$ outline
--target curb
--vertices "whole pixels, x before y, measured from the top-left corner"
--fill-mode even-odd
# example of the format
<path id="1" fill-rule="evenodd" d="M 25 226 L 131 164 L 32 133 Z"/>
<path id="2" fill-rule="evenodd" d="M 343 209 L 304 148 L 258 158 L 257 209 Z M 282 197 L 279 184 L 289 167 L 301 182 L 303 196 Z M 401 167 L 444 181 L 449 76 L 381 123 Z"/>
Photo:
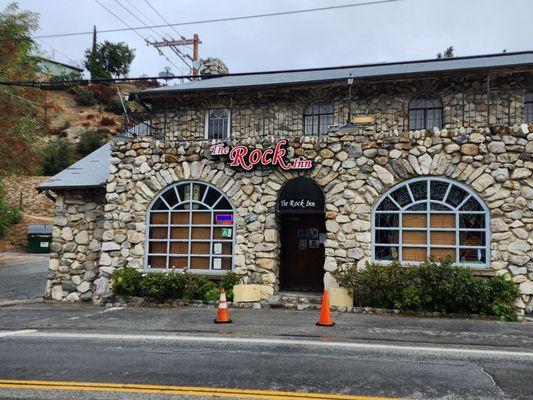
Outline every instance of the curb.
<path id="1" fill-rule="evenodd" d="M 34 304 L 40 303 L 44 303 L 44 299 L 41 297 L 42 298 L 23 299 L 5 300 L 1 300 L 0 298 L 0 307 L 5 307 L 17 305 Z"/>

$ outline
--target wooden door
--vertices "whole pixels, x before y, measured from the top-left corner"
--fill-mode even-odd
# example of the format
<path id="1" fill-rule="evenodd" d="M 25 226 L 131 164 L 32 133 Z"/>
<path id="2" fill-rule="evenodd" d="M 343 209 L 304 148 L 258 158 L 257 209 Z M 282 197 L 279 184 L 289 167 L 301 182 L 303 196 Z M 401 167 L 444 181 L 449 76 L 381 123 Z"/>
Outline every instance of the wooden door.
<path id="1" fill-rule="evenodd" d="M 323 241 L 325 233 L 325 221 L 324 214 L 283 214 L 281 217 L 281 252 L 280 283 L 281 289 L 286 290 L 311 291 L 323 291 L 323 269 L 325 257 L 324 245 Z"/>

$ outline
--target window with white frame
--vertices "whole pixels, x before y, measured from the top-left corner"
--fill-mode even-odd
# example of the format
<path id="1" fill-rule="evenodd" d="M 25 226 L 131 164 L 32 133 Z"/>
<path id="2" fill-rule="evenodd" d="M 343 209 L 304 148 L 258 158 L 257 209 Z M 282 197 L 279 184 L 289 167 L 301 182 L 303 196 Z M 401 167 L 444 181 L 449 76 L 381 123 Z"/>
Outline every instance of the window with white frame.
<path id="1" fill-rule="evenodd" d="M 206 139 L 215 140 L 220 140 L 220 141 L 228 139 L 230 135 L 230 110 L 222 108 L 215 108 L 213 109 L 209 109 L 206 116 Z"/>
<path id="2" fill-rule="evenodd" d="M 201 273 L 216 273 L 233 270 L 234 241 L 235 235 L 234 209 L 227 197 L 216 188 L 209 184 L 196 181 L 186 181 L 172 185 L 157 195 L 151 203 L 148 213 L 148 222 L 146 270 L 156 270 L 185 269 L 190 272 Z"/>
<path id="3" fill-rule="evenodd" d="M 373 214 L 373 260 L 380 262 L 398 261 L 408 264 L 417 264 L 430 258 L 441 260 L 451 256 L 452 262 L 458 265 L 483 267 L 488 265 L 489 251 L 489 215 L 487 207 L 479 197 L 466 187 L 460 184 L 440 178 L 427 177 L 414 179 L 395 186 L 384 195 L 374 209 Z"/>

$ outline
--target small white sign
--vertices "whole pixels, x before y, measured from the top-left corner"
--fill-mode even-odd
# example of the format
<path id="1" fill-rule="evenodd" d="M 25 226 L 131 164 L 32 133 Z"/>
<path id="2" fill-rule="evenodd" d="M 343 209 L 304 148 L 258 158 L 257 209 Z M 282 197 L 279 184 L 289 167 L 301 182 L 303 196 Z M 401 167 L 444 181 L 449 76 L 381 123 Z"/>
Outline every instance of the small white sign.
<path id="1" fill-rule="evenodd" d="M 40 247 L 44 248 L 48 248 L 49 247 L 49 243 L 47 242 L 40 242 Z"/>
<path id="2" fill-rule="evenodd" d="M 221 260 L 221 258 L 214 258 L 213 261 L 213 269 L 218 270 L 222 269 Z"/>
<path id="3" fill-rule="evenodd" d="M 213 252 L 213 253 L 219 255 L 217 254 L 222 254 L 222 243 L 214 243 Z"/>

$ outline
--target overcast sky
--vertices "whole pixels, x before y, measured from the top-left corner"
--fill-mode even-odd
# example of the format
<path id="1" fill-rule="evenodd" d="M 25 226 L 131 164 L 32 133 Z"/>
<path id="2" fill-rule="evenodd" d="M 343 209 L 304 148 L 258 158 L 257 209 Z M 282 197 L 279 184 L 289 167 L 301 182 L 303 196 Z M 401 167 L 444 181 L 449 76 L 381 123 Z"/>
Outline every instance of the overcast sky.
<path id="1" fill-rule="evenodd" d="M 233 72 L 302 68 L 432 58 L 440 51 L 451 45 L 455 46 L 455 56 L 500 52 L 504 49 L 510 51 L 533 50 L 533 0 L 404 0 L 397 2 L 258 19 L 180 26 L 175 29 L 187 38 L 198 32 L 202 41 L 200 48 L 200 57 L 214 56 L 221 58 Z M 355 3 L 374 0 L 148 0 L 169 22 L 173 23 Z M 95 24 L 98 29 L 122 28 L 126 26 L 93 0 L 19 0 L 20 7 L 40 13 L 40 34 L 51 34 L 90 31 Z M 155 75 L 168 65 L 176 75 L 189 72 L 167 48 L 167 56 L 181 68 L 175 68 L 133 32 L 99 34 L 98 40 L 124 41 L 136 49 L 136 56 L 129 76 Z M 45 51 L 51 53 L 53 45 L 57 61 L 82 63 L 84 49 L 91 46 L 91 35 L 45 39 L 39 43 Z M 147 23 L 163 24 L 161 18 L 150 9 L 145 0 L 99 0 L 131 26 L 142 25 L 116 3 L 121 3 Z M 173 37 L 177 35 L 170 27 L 162 30 Z M 143 36 L 155 36 L 150 30 L 140 31 Z M 3 9 L 10 1 L 0 0 Z"/>

